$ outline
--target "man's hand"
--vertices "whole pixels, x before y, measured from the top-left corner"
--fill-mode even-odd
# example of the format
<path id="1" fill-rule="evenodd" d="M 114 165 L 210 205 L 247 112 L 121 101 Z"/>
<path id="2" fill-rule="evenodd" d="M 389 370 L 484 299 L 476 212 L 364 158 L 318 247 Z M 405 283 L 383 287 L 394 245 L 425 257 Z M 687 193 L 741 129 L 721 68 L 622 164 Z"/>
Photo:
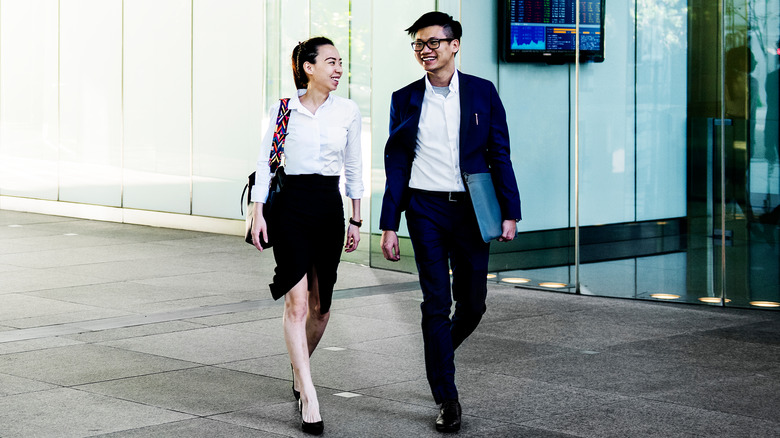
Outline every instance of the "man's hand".
<path id="1" fill-rule="evenodd" d="M 502 242 L 506 242 L 511 241 L 515 238 L 516 234 L 516 220 L 504 220 L 502 223 L 502 236 L 498 237 L 498 241 Z"/>
<path id="2" fill-rule="evenodd" d="M 398 237 L 396 231 L 388 230 L 384 230 L 381 237 L 380 244 L 384 256 L 387 260 L 392 261 L 400 261 L 400 253 Z"/>

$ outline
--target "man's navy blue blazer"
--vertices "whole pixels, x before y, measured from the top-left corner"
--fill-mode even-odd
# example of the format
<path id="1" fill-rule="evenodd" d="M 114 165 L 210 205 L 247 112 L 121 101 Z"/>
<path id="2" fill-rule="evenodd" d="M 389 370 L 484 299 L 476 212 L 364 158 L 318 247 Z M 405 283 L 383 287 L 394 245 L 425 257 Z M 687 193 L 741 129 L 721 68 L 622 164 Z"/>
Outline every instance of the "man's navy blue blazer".
<path id="1" fill-rule="evenodd" d="M 521 210 L 518 189 L 510 158 L 509 140 L 505 109 L 492 82 L 475 76 L 464 74 L 458 71 L 461 112 L 459 155 L 461 171 L 467 174 L 491 172 L 503 219 L 521 220 Z M 409 196 L 409 183 L 415 151 L 418 128 L 426 80 L 422 78 L 393 93 L 391 101 L 390 120 L 390 134 L 386 144 L 384 161 L 386 177 L 386 184 L 380 219 L 380 229 L 398 231 L 401 214 L 407 207 Z"/>

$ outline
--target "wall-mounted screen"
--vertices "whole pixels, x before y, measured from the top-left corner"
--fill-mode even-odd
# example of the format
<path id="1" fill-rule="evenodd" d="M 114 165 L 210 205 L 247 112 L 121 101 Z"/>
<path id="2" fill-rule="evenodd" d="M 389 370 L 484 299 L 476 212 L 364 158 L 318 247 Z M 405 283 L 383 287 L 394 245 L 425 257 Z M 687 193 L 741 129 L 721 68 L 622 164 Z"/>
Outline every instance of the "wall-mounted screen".
<path id="1" fill-rule="evenodd" d="M 600 62 L 604 61 L 604 22 L 605 0 L 501 0 L 499 18 L 501 56 L 507 62 L 542 62 L 555 64 L 575 61 L 576 17 L 576 1 L 580 2 L 580 60 Z"/>

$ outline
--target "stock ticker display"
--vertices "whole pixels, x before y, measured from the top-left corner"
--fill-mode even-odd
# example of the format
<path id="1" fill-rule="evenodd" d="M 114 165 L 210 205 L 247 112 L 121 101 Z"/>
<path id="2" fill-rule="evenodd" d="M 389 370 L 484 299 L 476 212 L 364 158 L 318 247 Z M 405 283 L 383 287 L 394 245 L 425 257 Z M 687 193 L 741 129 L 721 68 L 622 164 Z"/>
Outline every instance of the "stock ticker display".
<path id="1" fill-rule="evenodd" d="M 512 0 L 509 5 L 510 47 L 511 51 L 573 52 L 575 48 L 576 34 L 576 1 L 580 3 L 580 51 L 601 52 L 601 34 L 602 0 Z"/>

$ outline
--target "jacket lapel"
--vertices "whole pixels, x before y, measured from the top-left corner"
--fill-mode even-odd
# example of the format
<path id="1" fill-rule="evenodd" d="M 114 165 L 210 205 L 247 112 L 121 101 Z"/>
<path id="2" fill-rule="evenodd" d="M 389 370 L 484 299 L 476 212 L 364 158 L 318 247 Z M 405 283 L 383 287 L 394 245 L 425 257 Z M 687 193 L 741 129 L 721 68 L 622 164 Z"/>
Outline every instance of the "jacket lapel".
<path id="1" fill-rule="evenodd" d="M 414 83 L 416 85 L 412 87 L 409 99 L 409 110 L 408 117 L 416 120 L 419 122 L 421 111 L 421 107 L 424 96 L 425 88 L 424 78 Z"/>
<path id="2" fill-rule="evenodd" d="M 459 147 L 461 159 L 463 158 L 462 152 L 464 149 L 463 145 L 467 145 L 468 143 L 470 122 L 472 115 L 473 91 L 470 86 L 468 78 L 457 70 L 456 73 L 458 75 L 461 113 L 460 114 L 460 143 Z"/>

